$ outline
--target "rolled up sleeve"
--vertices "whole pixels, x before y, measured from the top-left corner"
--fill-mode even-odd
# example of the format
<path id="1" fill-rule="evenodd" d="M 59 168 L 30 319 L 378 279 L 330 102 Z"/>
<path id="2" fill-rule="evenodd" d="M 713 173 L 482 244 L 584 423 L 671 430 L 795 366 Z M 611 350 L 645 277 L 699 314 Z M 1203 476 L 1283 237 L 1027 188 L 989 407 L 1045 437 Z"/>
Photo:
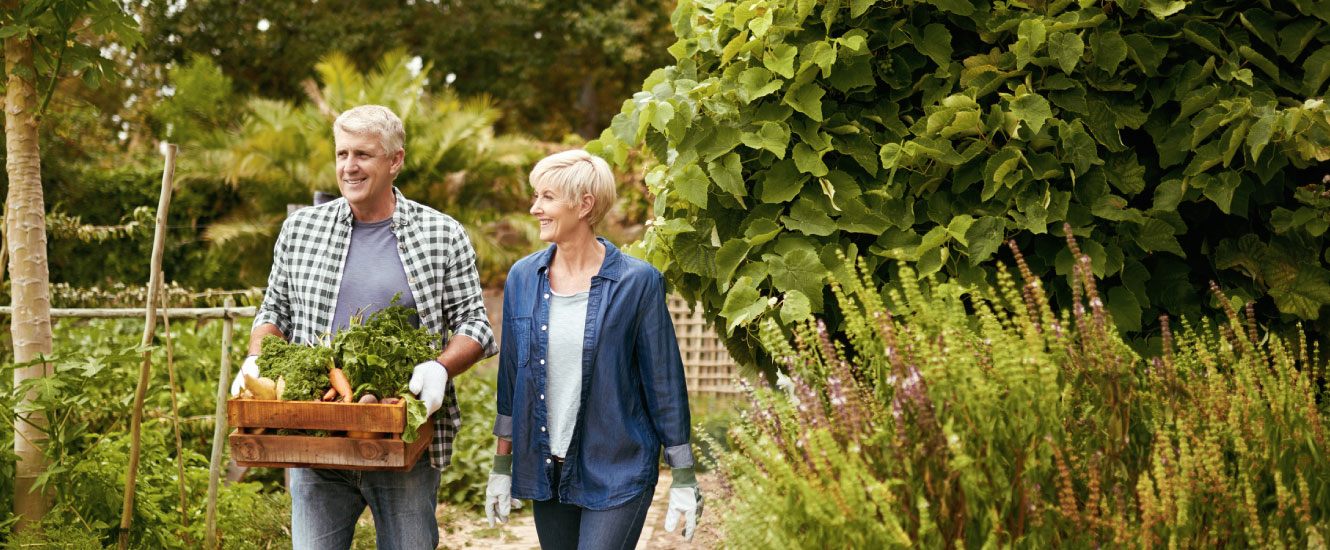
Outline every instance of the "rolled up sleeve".
<path id="1" fill-rule="evenodd" d="M 451 265 L 451 271 L 444 279 L 442 301 L 447 318 L 448 327 L 454 336 L 461 335 L 470 338 L 482 346 L 485 358 L 496 355 L 498 351 L 484 303 L 476 261 L 476 255 L 464 231 L 459 231 L 458 241 L 453 246 L 456 256 Z"/>
<path id="2" fill-rule="evenodd" d="M 289 338 L 292 336 L 291 327 L 291 311 L 289 299 L 289 271 L 287 266 L 289 259 L 286 253 L 288 234 L 288 229 L 285 224 L 274 246 L 273 260 L 268 279 L 268 286 L 252 325 L 271 324 Z"/>
<path id="3" fill-rule="evenodd" d="M 505 284 L 504 299 L 504 313 L 505 319 L 503 323 L 504 336 L 501 340 L 496 397 L 496 406 L 497 412 L 493 432 L 496 436 L 511 440 L 513 431 L 513 393 L 517 366 L 515 336 L 508 333 L 512 324 L 506 319 L 515 309 L 514 301 L 517 293 L 511 288 L 516 278 L 511 273 Z"/>
<path id="4" fill-rule="evenodd" d="M 639 307 L 640 318 L 635 354 L 646 389 L 645 394 L 646 408 L 650 415 L 654 427 L 665 449 L 666 462 L 672 467 L 693 466 L 690 438 L 690 415 L 685 376 L 671 317 L 666 304 L 663 276 L 657 272 L 644 289 Z"/>

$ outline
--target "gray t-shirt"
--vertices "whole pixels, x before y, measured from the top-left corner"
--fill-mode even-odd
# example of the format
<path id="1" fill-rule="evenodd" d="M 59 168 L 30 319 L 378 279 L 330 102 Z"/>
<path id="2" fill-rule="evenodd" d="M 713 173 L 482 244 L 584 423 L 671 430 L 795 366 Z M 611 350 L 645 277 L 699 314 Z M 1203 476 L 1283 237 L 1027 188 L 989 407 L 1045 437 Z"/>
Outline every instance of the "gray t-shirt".
<path id="1" fill-rule="evenodd" d="M 398 253 L 398 242 L 391 225 L 393 220 L 391 218 L 378 222 L 354 222 L 333 320 L 333 333 L 337 332 L 349 326 L 350 316 L 359 314 L 364 322 L 371 314 L 387 307 L 396 293 L 401 292 L 398 304 L 415 310 L 416 302 L 409 285 L 405 271 Z M 414 326 L 419 326 L 419 315 L 413 315 L 410 320 Z"/>
<path id="2" fill-rule="evenodd" d="M 552 292 L 549 315 L 548 362 L 546 397 L 551 453 L 558 457 L 564 457 L 570 444 L 579 410 L 582 374 L 583 345 L 589 290 L 571 295 L 562 295 Z"/>

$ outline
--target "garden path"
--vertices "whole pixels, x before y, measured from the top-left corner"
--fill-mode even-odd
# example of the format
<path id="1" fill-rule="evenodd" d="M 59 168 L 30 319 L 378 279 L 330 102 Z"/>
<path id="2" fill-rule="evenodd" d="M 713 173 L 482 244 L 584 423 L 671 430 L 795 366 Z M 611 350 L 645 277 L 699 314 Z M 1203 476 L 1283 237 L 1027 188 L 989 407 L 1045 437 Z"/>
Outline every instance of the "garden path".
<path id="1" fill-rule="evenodd" d="M 457 519 L 449 528 L 441 531 L 441 549 L 456 550 L 468 549 L 491 550 L 536 550 L 540 548 L 531 514 L 528 508 L 515 512 L 507 525 L 490 528 L 483 515 L 469 514 Z M 692 542 L 686 542 L 678 535 L 679 527 L 672 533 L 665 531 L 663 526 L 667 509 L 669 487 L 672 480 L 667 469 L 661 473 L 638 545 L 635 550 L 697 550 L 715 547 L 718 536 L 713 515 L 705 513 L 697 534 Z M 698 478 L 708 505 L 715 502 L 715 477 L 711 474 L 699 474 Z"/>

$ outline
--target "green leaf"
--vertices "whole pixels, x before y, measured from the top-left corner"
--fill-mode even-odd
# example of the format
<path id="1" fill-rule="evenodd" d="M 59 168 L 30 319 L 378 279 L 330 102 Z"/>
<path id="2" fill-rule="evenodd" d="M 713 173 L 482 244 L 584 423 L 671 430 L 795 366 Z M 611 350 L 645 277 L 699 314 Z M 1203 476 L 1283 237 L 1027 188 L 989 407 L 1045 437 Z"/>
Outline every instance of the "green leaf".
<path id="1" fill-rule="evenodd" d="M 1048 101 L 1036 93 L 1030 92 L 1016 99 L 1011 102 L 1011 112 L 1027 125 L 1031 132 L 1031 136 L 1026 136 L 1027 139 L 1038 133 L 1048 119 L 1052 117 L 1051 107 Z"/>
<path id="2" fill-rule="evenodd" d="M 798 195 L 808 177 L 799 171 L 791 158 L 774 163 L 759 182 L 760 191 L 759 195 L 762 201 L 768 203 L 781 203 L 786 202 Z"/>
<path id="3" fill-rule="evenodd" d="M 986 260 L 999 250 L 1004 240 L 1005 223 L 1000 219 L 992 216 L 984 216 L 975 220 L 966 230 L 965 239 L 968 243 L 967 248 L 970 265 L 975 266 Z"/>
<path id="4" fill-rule="evenodd" d="M 768 300 L 759 294 L 753 282 L 746 277 L 740 277 L 725 296 L 725 300 L 719 315 L 728 321 L 726 327 L 727 331 L 732 333 L 736 327 L 744 326 L 764 313 L 768 306 Z"/>
<path id="5" fill-rule="evenodd" d="M 949 256 L 949 250 L 945 247 L 938 247 L 921 254 L 916 266 L 919 277 L 927 277 L 938 272 L 945 263 Z"/>
<path id="6" fill-rule="evenodd" d="M 1330 45 L 1326 45 L 1310 55 L 1303 64 L 1304 73 L 1303 90 L 1310 97 L 1316 97 L 1320 95 L 1321 87 L 1330 76 Z"/>
<path id="7" fill-rule="evenodd" d="M 737 197 L 747 196 L 747 189 L 742 179 L 742 168 L 740 156 L 736 153 L 730 153 L 722 156 L 719 162 L 710 162 L 707 167 L 713 181 L 725 192 Z"/>
<path id="8" fill-rule="evenodd" d="M 1145 0 L 1144 5 L 1148 11 L 1157 18 L 1162 20 L 1183 10 L 1187 4 L 1184 0 Z"/>
<path id="9" fill-rule="evenodd" d="M 674 257 L 680 268 L 685 272 L 713 279 L 717 273 L 717 267 L 715 261 L 716 248 L 711 245 L 710 229 L 703 231 L 681 233 L 674 238 L 672 249 Z"/>
<path id="10" fill-rule="evenodd" d="M 1133 331 L 1139 331 L 1141 327 L 1142 308 L 1133 293 L 1124 287 L 1112 287 L 1108 291 L 1106 307 L 1112 316 L 1115 324 L 1120 330 Z"/>
<path id="11" fill-rule="evenodd" d="M 832 43 L 825 41 L 818 41 L 806 46 L 805 52 L 809 57 L 808 62 L 819 67 L 824 78 L 828 77 L 836 60 L 836 51 L 835 47 Z"/>
<path id="12" fill-rule="evenodd" d="M 1255 35 L 1272 48 L 1280 47 L 1276 36 L 1275 31 L 1277 24 L 1270 14 L 1258 8 L 1251 8 L 1240 11 L 1239 16 L 1241 24 L 1249 31 Z"/>
<path id="13" fill-rule="evenodd" d="M 1072 74 L 1077 64 L 1084 53 L 1085 45 L 1081 37 L 1075 33 L 1065 32 L 1053 32 L 1048 39 L 1048 48 L 1050 53 L 1064 73 Z"/>
<path id="14" fill-rule="evenodd" d="M 784 103 L 792 107 L 815 121 L 823 121 L 821 98 L 825 95 L 825 90 L 816 84 L 811 82 L 791 87 L 784 98 Z"/>
<path id="15" fill-rule="evenodd" d="M 871 210 L 860 198 L 850 198 L 842 202 L 842 212 L 837 220 L 838 228 L 843 231 L 855 233 L 862 233 L 872 235 L 880 235 L 891 226 L 891 221 L 882 212 Z"/>
<path id="16" fill-rule="evenodd" d="M 783 231 L 783 228 L 773 220 L 764 218 L 754 220 L 745 230 L 744 236 L 752 247 L 758 247 L 773 239 Z"/>
<path id="17" fill-rule="evenodd" d="M 1127 44 L 1116 30 L 1091 35 L 1091 48 L 1095 59 L 1094 65 L 1110 74 L 1115 73 L 1120 63 L 1127 58 L 1128 52 Z"/>
<path id="18" fill-rule="evenodd" d="M 928 3 L 933 5 L 943 11 L 954 13 L 961 16 L 969 16 L 974 13 L 975 9 L 972 3 L 966 0 L 927 0 Z"/>
<path id="19" fill-rule="evenodd" d="M 1124 195 L 1133 196 L 1144 191 L 1146 184 L 1144 177 L 1146 168 L 1139 162 L 1134 152 L 1130 154 L 1119 154 L 1110 157 L 1105 167 L 1110 183 Z"/>
<path id="20" fill-rule="evenodd" d="M 1193 179 L 1198 182 L 1204 180 L 1203 194 L 1213 201 L 1224 214 L 1229 214 L 1234 193 L 1241 183 L 1242 179 L 1238 172 L 1228 171 L 1221 171 L 1216 178 L 1203 174 Z"/>
<path id="21" fill-rule="evenodd" d="M 966 237 L 967 231 L 971 227 L 975 220 L 972 216 L 965 214 L 961 214 L 954 217 L 948 224 L 946 229 L 948 234 L 963 245 L 968 247 L 968 241 Z"/>
<path id="22" fill-rule="evenodd" d="M 782 44 L 773 45 L 765 54 L 762 61 L 764 66 L 769 70 L 786 78 L 794 78 L 794 63 L 797 52 L 797 47 L 787 44 Z"/>
<path id="23" fill-rule="evenodd" d="M 1262 116 L 1253 124 L 1247 136 L 1246 141 L 1247 146 L 1251 149 L 1251 158 L 1254 160 L 1260 157 L 1260 153 L 1269 142 L 1273 134 L 1273 125 L 1276 120 L 1276 115 L 1271 114 Z"/>
<path id="24" fill-rule="evenodd" d="M 789 326 L 794 323 L 807 320 L 812 317 L 811 304 L 808 296 L 798 290 L 789 290 L 785 294 L 780 311 L 780 316 L 783 324 Z"/>
<path id="25" fill-rule="evenodd" d="M 733 238 L 724 243 L 717 251 L 714 257 L 717 271 L 717 281 L 723 291 L 725 291 L 736 268 L 746 257 L 751 247 L 750 242 L 745 239 Z"/>
<path id="26" fill-rule="evenodd" d="M 805 143 L 799 143 L 794 146 L 793 153 L 793 158 L 798 169 L 802 172 L 808 173 L 816 177 L 822 177 L 828 174 L 828 168 L 822 160 L 822 154 L 814 150 Z"/>
<path id="27" fill-rule="evenodd" d="M 826 212 L 819 208 L 811 201 L 806 198 L 801 198 L 791 207 L 789 215 L 783 216 L 780 221 L 790 230 L 809 235 L 826 236 L 831 235 L 836 229 L 836 225 Z"/>
<path id="28" fill-rule="evenodd" d="M 1092 166 L 1104 164 L 1099 157 L 1095 140 L 1078 124 L 1064 126 L 1061 135 L 1063 151 L 1063 162 L 1071 163 L 1077 175 L 1084 175 Z"/>
<path id="29" fill-rule="evenodd" d="M 667 101 L 660 101 L 655 104 L 655 110 L 650 122 L 652 127 L 662 133 L 666 133 L 668 124 L 674 118 L 675 112 L 674 105 Z"/>
<path id="30" fill-rule="evenodd" d="M 770 265 L 773 287 L 782 292 L 797 290 L 803 292 L 810 300 L 814 309 L 820 310 L 823 284 L 827 271 L 813 251 L 800 248 L 792 250 L 780 255 L 763 255 Z"/>
<path id="31" fill-rule="evenodd" d="M 763 67 L 751 67 L 739 75 L 739 82 L 744 93 L 744 101 L 750 102 L 779 90 L 783 84 L 783 81 L 772 78 L 772 73 Z"/>
<path id="32" fill-rule="evenodd" d="M 1175 211 L 1183 196 L 1183 185 L 1181 180 L 1170 180 L 1161 183 L 1155 188 L 1154 193 L 1153 209 L 1161 211 Z"/>
<path id="33" fill-rule="evenodd" d="M 703 170 L 697 165 L 693 164 L 684 169 L 674 180 L 673 189 L 684 199 L 692 204 L 705 209 L 707 205 L 708 191 L 710 182 Z"/>
<path id="34" fill-rule="evenodd" d="M 1279 33 L 1279 40 L 1278 51 L 1280 55 L 1290 62 L 1295 61 L 1314 38 L 1320 29 L 1321 24 L 1309 18 L 1294 18 Z M 1269 44 L 1274 47 L 1274 43 Z"/>
<path id="35" fill-rule="evenodd" d="M 1167 48 L 1162 49 L 1155 45 L 1153 39 L 1143 34 L 1132 34 L 1122 37 L 1128 46 L 1129 57 L 1134 60 L 1145 75 L 1153 77 L 1157 75 L 1157 70 L 1165 55 Z"/>
<path id="36" fill-rule="evenodd" d="M 1210 52 L 1221 57 L 1227 54 L 1220 48 L 1223 38 L 1221 31 L 1216 27 L 1207 23 L 1197 20 L 1189 20 L 1184 25 L 1182 31 L 1184 36 L 1190 41 Z"/>
<path id="37" fill-rule="evenodd" d="M 1019 168 L 1021 155 L 1016 148 L 1004 148 L 989 158 L 985 165 L 984 176 L 985 184 L 981 193 L 981 200 L 988 201 L 999 191 L 1004 188 L 1011 187 L 1022 180 L 1022 174 Z"/>
<path id="38" fill-rule="evenodd" d="M 1169 252 L 1184 258 L 1187 256 L 1174 236 L 1176 230 L 1173 226 L 1159 219 L 1147 218 L 1139 225 L 1134 240 L 1143 249 L 1150 252 Z"/>
<path id="39" fill-rule="evenodd" d="M 1045 41 L 1047 32 L 1045 24 L 1037 19 L 1027 18 L 1020 21 L 1017 32 L 1018 40 L 1013 48 L 1017 56 L 1016 69 L 1021 69 L 1028 64 Z"/>
<path id="40" fill-rule="evenodd" d="M 1277 83 L 1280 79 L 1278 67 L 1271 61 L 1263 55 L 1246 45 L 1243 45 L 1238 48 L 1239 54 L 1270 76 L 1273 81 Z"/>
<path id="41" fill-rule="evenodd" d="M 921 40 L 914 45 L 918 51 L 931 59 L 938 65 L 944 67 L 950 65 L 953 50 L 951 32 L 944 26 L 937 23 L 931 23 L 924 28 Z"/>
<path id="42" fill-rule="evenodd" d="M 782 122 L 767 121 L 762 123 L 757 132 L 743 132 L 740 137 L 743 144 L 753 149 L 762 149 L 770 151 L 780 159 L 784 159 L 790 140 L 790 127 Z"/>

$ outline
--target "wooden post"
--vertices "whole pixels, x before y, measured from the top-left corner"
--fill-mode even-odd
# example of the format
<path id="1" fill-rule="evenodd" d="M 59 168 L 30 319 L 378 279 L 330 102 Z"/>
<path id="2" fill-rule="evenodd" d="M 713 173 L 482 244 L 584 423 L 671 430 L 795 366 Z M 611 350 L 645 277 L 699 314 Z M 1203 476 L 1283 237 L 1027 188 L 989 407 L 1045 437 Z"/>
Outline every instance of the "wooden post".
<path id="1" fill-rule="evenodd" d="M 224 319 L 221 349 L 220 370 L 216 404 L 213 443 L 210 459 L 206 520 L 206 548 L 213 549 L 217 547 L 216 530 L 216 515 L 222 452 L 227 428 L 226 403 L 230 378 L 230 349 L 232 345 L 234 326 L 234 317 L 225 314 Z M 228 296 L 224 302 L 224 310 L 234 307 L 235 301 Z"/>
<path id="2" fill-rule="evenodd" d="M 168 212 L 171 196 L 177 146 L 173 144 L 166 144 L 164 153 L 166 158 L 157 213 L 153 247 L 150 262 L 150 280 L 148 284 L 144 334 L 142 346 L 149 346 L 153 339 L 157 314 L 158 290 Z M 150 383 L 151 351 L 145 353 L 136 391 L 131 424 L 131 444 L 119 537 L 119 550 L 126 550 L 128 546 L 138 465 L 140 452 L 142 412 L 147 387 Z"/>
<path id="3" fill-rule="evenodd" d="M 187 507 L 184 456 L 178 409 L 177 383 L 173 360 L 173 348 L 170 330 L 170 318 L 167 312 L 169 305 L 169 295 L 165 290 L 164 273 L 159 273 L 160 292 L 164 334 L 167 354 L 167 360 L 172 408 L 172 422 L 174 430 L 177 455 L 178 476 L 180 495 L 180 508 L 182 516 L 182 526 L 187 529 L 189 525 Z M 186 534 L 186 543 L 191 542 Z"/>

